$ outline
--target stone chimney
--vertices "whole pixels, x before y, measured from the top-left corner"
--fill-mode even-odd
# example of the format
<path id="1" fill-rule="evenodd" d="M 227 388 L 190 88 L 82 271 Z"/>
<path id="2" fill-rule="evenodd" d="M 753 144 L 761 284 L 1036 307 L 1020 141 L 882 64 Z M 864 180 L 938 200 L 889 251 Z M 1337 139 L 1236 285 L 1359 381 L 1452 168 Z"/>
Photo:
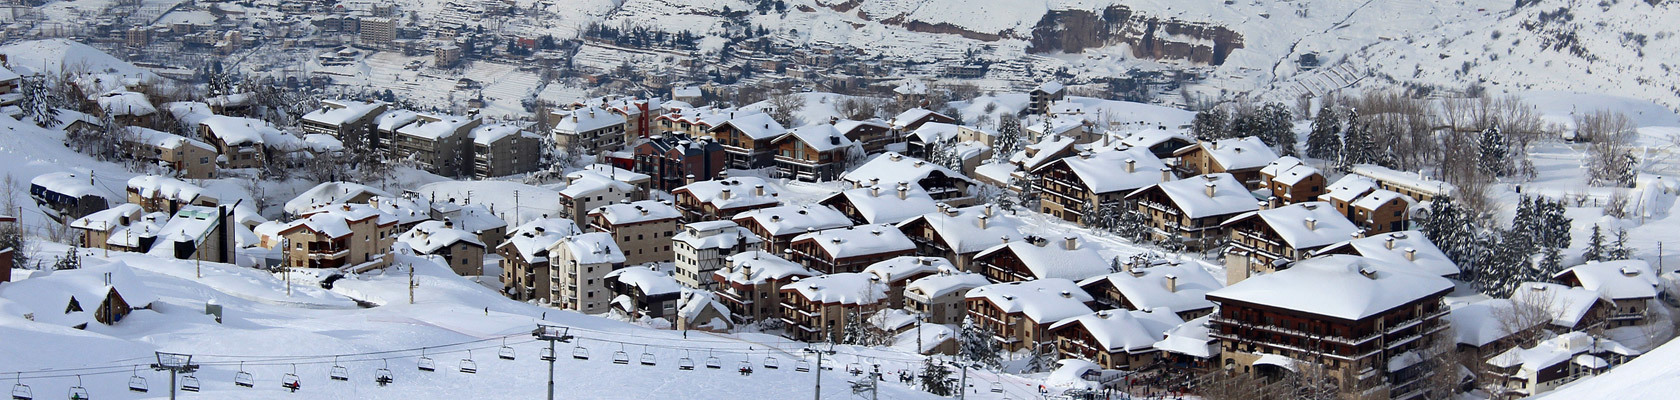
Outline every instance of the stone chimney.
<path id="1" fill-rule="evenodd" d="M 891 153 L 889 157 L 890 157 L 891 161 L 901 161 L 903 157 L 901 154 L 895 153 Z"/>
<path id="2" fill-rule="evenodd" d="M 878 197 L 879 195 L 879 190 L 880 190 L 879 186 L 871 186 L 869 189 L 870 196 L 873 197 Z"/>
<path id="3" fill-rule="evenodd" d="M 1010 242 L 1010 237 L 1006 235 L 1002 236 L 1001 237 L 1001 243 L 1006 244 Z"/>
<path id="4" fill-rule="evenodd" d="M 1209 198 L 1215 197 L 1216 191 L 1216 186 L 1213 182 L 1205 183 L 1205 193 Z"/>
<path id="5" fill-rule="evenodd" d="M 1393 236 L 1385 238 L 1385 248 L 1391 250 L 1395 248 L 1395 243 L 1396 241 Z"/>
<path id="6" fill-rule="evenodd" d="M 1310 231 L 1316 229 L 1317 218 L 1307 217 L 1304 221 L 1306 228 Z"/>
<path id="7" fill-rule="evenodd" d="M 1064 246 L 1066 250 L 1076 250 L 1078 247 L 1077 237 L 1070 235 L 1064 237 L 1065 246 Z"/>
<path id="8" fill-rule="evenodd" d="M 1166 289 L 1170 292 L 1176 293 L 1176 276 L 1172 274 L 1168 274 L 1164 276 L 1166 283 Z"/>
<path id="9" fill-rule="evenodd" d="M 1128 173 L 1134 173 L 1135 171 L 1136 161 L 1133 159 L 1125 159 L 1125 171 Z"/>
<path id="10" fill-rule="evenodd" d="M 902 185 L 897 188 L 898 198 L 901 200 L 907 199 L 908 193 L 908 187 L 903 185 Z"/>
<path id="11" fill-rule="evenodd" d="M 994 205 L 992 204 L 986 204 L 983 209 L 984 215 L 989 217 L 993 215 L 994 211 Z"/>
<path id="12" fill-rule="evenodd" d="M 730 199 L 731 195 L 731 189 L 725 188 L 720 191 L 719 198 L 722 200 L 726 200 Z"/>
<path id="13" fill-rule="evenodd" d="M 1172 181 L 1172 169 L 1167 167 L 1160 168 L 1161 176 L 1161 182 Z"/>
<path id="14" fill-rule="evenodd" d="M 764 185 L 760 184 L 756 184 L 758 185 L 755 185 L 755 192 L 757 196 L 764 196 L 766 193 Z"/>
<path id="15" fill-rule="evenodd" d="M 983 230 L 987 228 L 987 221 L 989 217 L 985 215 L 977 217 L 977 223 L 979 229 Z"/>
<path id="16" fill-rule="evenodd" d="M 1377 273 L 1375 269 L 1369 266 L 1361 266 L 1359 269 L 1359 273 L 1369 279 L 1373 280 L 1377 280 Z"/>
<path id="17" fill-rule="evenodd" d="M 1407 248 L 1403 251 L 1405 252 L 1405 256 L 1408 261 L 1416 261 L 1416 249 L 1412 248 Z"/>

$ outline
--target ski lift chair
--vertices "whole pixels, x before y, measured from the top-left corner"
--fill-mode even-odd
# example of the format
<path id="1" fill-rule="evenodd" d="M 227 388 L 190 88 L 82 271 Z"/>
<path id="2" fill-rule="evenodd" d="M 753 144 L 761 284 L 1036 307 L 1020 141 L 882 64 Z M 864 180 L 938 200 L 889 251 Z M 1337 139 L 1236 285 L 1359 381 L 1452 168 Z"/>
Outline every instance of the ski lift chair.
<path id="1" fill-rule="evenodd" d="M 990 391 L 994 393 L 1002 393 L 1004 390 L 1001 382 L 992 382 L 990 387 Z"/>
<path id="2" fill-rule="evenodd" d="M 763 364 L 764 368 L 769 369 L 779 369 L 779 362 L 777 358 L 773 357 L 766 357 Z"/>
<path id="3" fill-rule="evenodd" d="M 254 387 L 254 379 L 253 375 L 243 369 L 243 362 L 240 363 L 240 368 L 236 373 L 234 377 L 234 382 L 237 386 L 249 388 Z"/>
<path id="4" fill-rule="evenodd" d="M 795 370 L 798 372 L 809 372 L 811 368 L 809 361 L 803 360 L 799 360 L 796 364 Z"/>
<path id="5" fill-rule="evenodd" d="M 68 393 L 68 398 L 71 400 L 89 400 L 90 398 L 88 391 L 83 387 L 80 375 L 77 375 L 77 384 L 69 388 Z"/>
<path id="6" fill-rule="evenodd" d="M 684 356 L 678 360 L 678 364 L 679 370 L 683 370 L 686 371 L 694 369 L 694 362 L 689 356 L 687 351 L 685 350 Z"/>
<path id="7" fill-rule="evenodd" d="M 553 349 L 547 348 L 541 348 L 539 351 L 539 356 L 542 361 L 552 361 L 556 360 L 556 358 Z"/>
<path id="8" fill-rule="evenodd" d="M 375 371 L 375 383 L 382 387 L 394 382 L 392 371 L 388 369 L 388 361 L 383 359 L 384 365 L 379 369 Z"/>
<path id="9" fill-rule="evenodd" d="M 141 393 L 149 392 L 149 387 L 145 378 L 140 376 L 137 374 L 138 366 L 136 366 L 129 380 L 128 386 L 129 390 Z"/>
<path id="10" fill-rule="evenodd" d="M 753 373 L 753 369 L 752 364 L 748 361 L 744 360 L 739 363 L 738 371 L 741 375 L 745 376 L 749 375 Z"/>
<path id="11" fill-rule="evenodd" d="M 295 363 L 292 367 L 292 372 L 289 372 L 283 375 L 281 381 L 281 386 L 286 389 L 294 393 L 301 388 L 301 383 L 300 378 L 296 374 Z"/>
<path id="12" fill-rule="evenodd" d="M 623 351 L 623 347 L 621 344 L 621 350 L 614 352 L 613 357 L 613 363 L 618 364 L 629 364 L 629 357 L 627 352 Z"/>
<path id="13" fill-rule="evenodd" d="M 581 345 L 581 339 L 578 344 L 575 345 L 572 354 L 572 358 L 579 360 L 587 360 L 591 357 L 587 348 Z"/>
<path id="14" fill-rule="evenodd" d="M 854 376 L 862 374 L 861 366 L 855 362 L 847 364 L 846 371 Z"/>
<path id="15" fill-rule="evenodd" d="M 706 368 L 711 369 L 721 369 L 721 360 L 715 356 L 711 356 L 705 360 L 705 364 Z"/>
<path id="16" fill-rule="evenodd" d="M 193 392 L 199 392 L 201 387 L 200 382 L 196 377 L 191 374 L 189 374 L 181 378 L 180 388 L 182 391 Z"/>
<path id="17" fill-rule="evenodd" d="M 11 391 L 11 398 L 14 400 L 32 400 L 33 396 L 31 388 L 27 385 L 21 383 L 21 372 L 17 374 L 16 381 Z"/>
<path id="18" fill-rule="evenodd" d="M 417 361 L 416 365 L 418 370 L 428 372 L 434 372 L 436 368 L 433 360 L 425 355 L 425 350 L 423 347 L 422 351 L 422 355 Z"/>
<path id="19" fill-rule="evenodd" d="M 498 358 L 504 360 L 516 360 L 515 353 L 513 348 L 506 345 L 506 338 L 504 338 L 503 343 L 501 347 L 498 352 Z"/>
<path id="20" fill-rule="evenodd" d="M 644 346 L 644 351 L 640 357 L 640 361 L 641 365 L 648 366 L 655 366 L 657 362 L 655 356 L 648 351 L 646 346 Z"/>
<path id="21" fill-rule="evenodd" d="M 347 368 L 339 364 L 335 355 L 334 364 L 330 369 L 329 376 L 331 380 L 342 381 L 349 381 Z"/>
<path id="22" fill-rule="evenodd" d="M 459 371 L 465 373 L 476 374 L 477 370 L 476 364 L 473 360 L 471 356 L 471 352 L 469 349 L 467 358 L 462 359 L 459 366 Z"/>

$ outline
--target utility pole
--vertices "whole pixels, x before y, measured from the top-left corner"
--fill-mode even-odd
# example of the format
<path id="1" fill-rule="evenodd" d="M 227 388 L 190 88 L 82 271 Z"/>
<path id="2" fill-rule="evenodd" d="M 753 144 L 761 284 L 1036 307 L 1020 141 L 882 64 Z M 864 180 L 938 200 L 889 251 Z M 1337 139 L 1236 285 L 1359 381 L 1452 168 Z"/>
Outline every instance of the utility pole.
<path id="1" fill-rule="evenodd" d="M 520 209 L 521 209 L 520 202 L 520 194 L 519 190 L 514 190 L 513 193 L 515 195 L 516 207 L 515 212 L 514 221 L 515 227 L 521 222 Z"/>
<path id="2" fill-rule="evenodd" d="M 548 352 L 546 359 L 549 365 L 548 381 L 547 388 L 547 396 L 548 400 L 554 400 L 554 368 L 556 359 L 555 348 L 555 342 L 570 342 L 572 337 L 569 333 L 569 328 L 565 328 L 540 324 L 533 330 L 532 335 L 539 340 L 549 341 Z"/>
<path id="3" fill-rule="evenodd" d="M 961 370 L 961 376 L 958 391 L 959 392 L 958 399 L 961 400 L 966 400 L 966 394 L 968 389 L 966 384 L 967 370 L 967 366 L 961 362 L 957 362 L 957 364 Z"/>
<path id="4" fill-rule="evenodd" d="M 415 303 L 415 290 L 414 290 L 417 286 L 414 280 L 414 268 L 412 264 L 410 264 L 408 270 L 408 282 L 409 302 L 411 305 Z"/>

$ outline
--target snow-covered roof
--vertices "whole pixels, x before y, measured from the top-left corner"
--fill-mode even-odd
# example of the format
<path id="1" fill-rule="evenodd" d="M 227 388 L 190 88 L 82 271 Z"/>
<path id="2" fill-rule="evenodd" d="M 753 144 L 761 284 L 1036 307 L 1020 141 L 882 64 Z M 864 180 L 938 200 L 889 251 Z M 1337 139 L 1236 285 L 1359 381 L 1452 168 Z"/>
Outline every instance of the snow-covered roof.
<path id="1" fill-rule="evenodd" d="M 907 279 L 914 276 L 937 273 L 943 270 L 954 272 L 955 268 L 950 261 L 940 257 L 908 256 L 900 256 L 872 264 L 864 269 L 862 273 L 873 274 L 879 277 L 881 281 L 891 283 Z"/>
<path id="2" fill-rule="evenodd" d="M 991 284 L 989 280 L 982 274 L 968 272 L 948 271 L 941 271 L 936 274 L 911 281 L 906 287 L 906 291 L 917 293 L 929 299 L 940 297 L 958 291 L 964 291 Z"/>
<path id="3" fill-rule="evenodd" d="M 916 138 L 923 143 L 934 143 L 958 136 L 961 130 L 959 125 L 937 122 L 929 122 L 923 124 L 909 134 L 910 136 Z"/>
<path id="4" fill-rule="evenodd" d="M 1350 173 L 1367 177 L 1394 185 L 1426 193 L 1438 195 L 1454 193 L 1455 188 L 1452 184 L 1434 179 L 1425 178 L 1419 173 L 1399 171 L 1376 165 L 1364 164 L 1357 164 L 1350 169 Z"/>
<path id="5" fill-rule="evenodd" d="M 301 228 L 307 228 L 314 232 L 334 238 L 342 237 L 352 233 L 349 223 L 353 221 L 360 221 L 372 218 L 379 226 L 396 224 L 396 217 L 365 204 L 342 204 L 335 207 L 324 207 L 310 210 L 301 218 L 291 222 L 280 232 L 286 232 Z"/>
<path id="6" fill-rule="evenodd" d="M 341 181 L 320 183 L 286 202 L 283 207 L 284 212 L 295 215 L 302 214 L 316 208 L 347 203 L 359 197 L 371 197 L 376 196 L 388 198 L 395 198 L 391 194 L 379 189 L 358 183 Z"/>
<path id="7" fill-rule="evenodd" d="M 1345 246 L 1350 246 L 1359 255 L 1399 266 L 1411 267 L 1419 271 L 1441 276 L 1453 276 L 1461 273 L 1460 268 L 1423 234 L 1417 231 L 1399 231 L 1352 240 L 1325 248 L 1324 253 Z"/>
<path id="8" fill-rule="evenodd" d="M 902 112 L 893 117 L 889 121 L 893 128 L 898 129 L 903 129 L 915 122 L 933 115 L 937 115 L 949 119 L 950 117 L 933 111 L 917 107 Z"/>
<path id="9" fill-rule="evenodd" d="M 586 105 L 573 110 L 555 112 L 559 118 L 554 123 L 552 130 L 557 133 L 566 134 L 574 134 L 593 131 L 612 127 L 625 125 L 626 119 L 624 115 L 608 110 L 598 108 L 594 105 Z"/>
<path id="10" fill-rule="evenodd" d="M 162 224 L 167 223 L 170 217 L 168 214 L 158 212 L 144 215 L 135 220 L 131 221 L 129 225 L 119 227 L 111 232 L 105 244 L 133 249 L 138 249 L 143 239 L 156 238 L 161 230 Z"/>
<path id="11" fill-rule="evenodd" d="M 116 290 L 129 305 L 136 308 L 144 307 L 157 301 L 158 297 L 136 276 L 131 267 L 122 261 L 100 262 L 90 258 L 81 268 L 40 273 L 0 286 L 0 298 L 6 299 L 32 311 L 36 321 L 62 326 L 93 325 L 99 305 L 111 290 Z M 66 312 L 67 306 L 73 298 L 81 307 L 82 311 Z"/>
<path id="12" fill-rule="evenodd" d="M 204 195 L 205 189 L 198 186 L 175 178 L 155 175 L 138 175 L 126 181 L 128 190 L 138 193 L 142 197 L 152 199 L 160 199 L 183 203 L 193 203 L 203 200 L 207 200 L 211 203 L 216 203 L 216 198 Z"/>
<path id="13" fill-rule="evenodd" d="M 1362 257 L 1347 255 L 1331 255 L 1296 262 L 1291 268 L 1269 274 L 1252 277 L 1222 289 L 1209 292 L 1206 297 L 1217 302 L 1232 301 L 1261 305 L 1355 321 L 1419 300 L 1441 295 L 1453 288 L 1452 282 L 1446 279 Z"/>
<path id="14" fill-rule="evenodd" d="M 603 277 L 607 279 L 616 279 L 621 283 L 639 288 L 645 295 L 650 296 L 680 293 L 683 287 L 672 277 L 664 273 L 655 271 L 645 266 L 632 266 L 610 271 Z"/>
<path id="15" fill-rule="evenodd" d="M 204 119 L 216 115 L 207 104 L 200 102 L 184 101 L 182 102 L 172 102 L 163 104 L 164 109 L 171 113 L 175 118 L 185 124 L 196 126 Z"/>
<path id="16" fill-rule="evenodd" d="M 886 301 L 887 284 L 873 275 L 864 273 L 837 273 L 806 278 L 784 286 L 782 291 L 793 291 L 813 303 L 847 305 L 872 305 Z"/>
<path id="17" fill-rule="evenodd" d="M 1352 202 L 1352 206 L 1368 210 L 1374 210 L 1396 199 L 1401 199 L 1405 201 L 1408 209 L 1415 201 L 1411 197 L 1392 191 L 1381 189 L 1376 189 Z"/>
<path id="18" fill-rule="evenodd" d="M 1572 274 L 1584 289 L 1597 291 L 1608 300 L 1655 298 L 1663 281 L 1653 270 L 1648 262 L 1641 260 L 1619 260 L 1617 261 L 1591 262 L 1570 268 L 1554 275 L 1553 279 L 1564 279 Z"/>
<path id="19" fill-rule="evenodd" d="M 20 75 L 5 67 L 0 67 L 0 81 L 13 81 L 21 79 Z"/>
<path id="20" fill-rule="evenodd" d="M 330 135 L 322 134 L 304 134 L 301 141 L 302 148 L 317 153 L 336 152 L 345 150 L 342 140 Z"/>
<path id="21" fill-rule="evenodd" d="M 537 253 L 546 249 L 565 237 L 583 233 L 572 220 L 563 218 L 539 218 L 527 222 L 511 230 L 502 246 L 512 246 L 527 262 L 534 263 L 547 262 L 547 257 L 539 257 Z"/>
<path id="22" fill-rule="evenodd" d="M 431 219 L 430 211 L 431 207 L 427 200 L 417 197 L 395 197 L 375 196 L 368 199 L 368 203 L 382 211 L 392 215 L 397 219 L 399 224 L 407 225 Z"/>
<path id="23" fill-rule="evenodd" d="M 755 112 L 739 111 L 741 112 L 731 112 L 734 116 L 718 125 L 726 124 L 732 126 L 753 140 L 760 140 L 774 138 L 790 132 L 767 113 Z M 820 124 L 832 130 L 832 125 Z M 819 151 L 824 151 L 821 147 L 817 147 Z M 820 145 L 812 143 L 813 147 Z M 803 139 L 806 135 L 799 135 Z M 824 144 L 828 143 L 824 138 Z"/>
<path id="24" fill-rule="evenodd" d="M 1070 236 L 1060 239 L 1040 239 L 1037 244 L 1024 240 L 1005 243 L 986 249 L 975 255 L 975 260 L 981 260 L 1008 252 L 1012 254 L 1038 279 L 1056 278 L 1074 280 L 1081 280 L 1109 272 L 1109 260 L 1098 253 L 1090 243 L 1075 236 Z M 1069 248 L 1069 241 L 1073 241 L 1073 248 Z"/>
<path id="25" fill-rule="evenodd" d="M 559 254 L 552 249 L 564 246 L 577 264 L 599 264 L 606 263 L 613 264 L 625 262 L 625 257 L 615 242 L 611 234 L 604 232 L 593 232 L 569 236 L 550 246 L 550 254 Z"/>
<path id="26" fill-rule="evenodd" d="M 1095 300 L 1071 280 L 1058 278 L 1041 279 L 988 285 L 969 290 L 965 297 L 969 299 L 985 299 L 1005 314 L 1022 313 L 1036 324 L 1051 324 L 1064 320 L 1093 312 L 1086 304 Z"/>
<path id="27" fill-rule="evenodd" d="M 1176 313 L 1213 308 L 1214 304 L 1205 298 L 1207 293 L 1224 286 L 1209 273 L 1193 263 L 1181 264 L 1164 264 L 1151 267 L 1136 267 L 1131 271 L 1124 271 L 1091 277 L 1079 282 L 1081 287 L 1088 287 L 1099 282 L 1106 281 L 1137 309 L 1166 308 Z M 1173 286 L 1169 289 L 1169 278 Z"/>
<path id="28" fill-rule="evenodd" d="M 839 228 L 802 234 L 791 239 L 796 243 L 807 239 L 811 240 L 833 259 L 914 250 L 916 247 L 914 242 L 896 228 L 885 225 L 862 225 L 862 226 Z"/>
<path id="29" fill-rule="evenodd" d="M 1582 321 L 1594 305 L 1603 300 L 1600 292 L 1580 287 L 1572 287 L 1551 283 L 1525 282 L 1508 297 L 1512 301 L 1538 308 L 1552 315 L 1551 324 L 1561 327 L 1574 327 Z"/>
<path id="30" fill-rule="evenodd" d="M 739 222 L 750 220 L 760 226 L 771 236 L 777 236 L 852 226 L 852 221 L 841 212 L 831 207 L 818 204 L 791 204 L 751 210 L 737 214 L 732 220 Z"/>
<path id="31" fill-rule="evenodd" d="M 674 220 L 682 218 L 682 213 L 674 207 L 659 201 L 651 200 L 635 201 L 637 202 L 611 204 L 591 210 L 590 215 L 600 215 L 613 225 L 625 225 L 659 221 Z"/>
<path id="32" fill-rule="evenodd" d="M 481 247 L 485 246 L 475 234 L 454 228 L 450 222 L 432 220 L 419 223 L 413 228 L 397 236 L 396 241 L 407 245 L 415 251 L 422 254 L 431 254 L 459 243 L 464 243 Z"/>
<path id="33" fill-rule="evenodd" d="M 447 217 L 455 223 L 457 228 L 478 234 L 507 226 L 507 222 L 490 211 L 483 203 L 461 206 Z"/>
<path id="34" fill-rule="evenodd" d="M 90 214 L 71 222 L 70 227 L 75 228 L 102 231 L 110 231 L 126 225 L 123 222 L 125 217 L 131 223 L 138 219 L 143 213 L 141 206 L 131 203 L 121 203 L 107 209 Z"/>
<path id="35" fill-rule="evenodd" d="M 677 311 L 678 316 L 694 326 L 708 327 L 719 329 L 725 329 L 729 327 L 731 313 L 726 306 L 717 300 L 712 292 L 697 290 L 683 291 L 678 300 Z M 712 310 L 719 316 L 715 319 L 706 321 L 697 320 L 708 310 Z"/>
<path id="36" fill-rule="evenodd" d="M 1054 94 L 1060 92 L 1066 88 L 1061 82 L 1052 80 L 1042 83 L 1033 89 L 1036 91 L 1044 92 L 1050 94 Z"/>
<path id="37" fill-rule="evenodd" d="M 782 258 L 774 254 L 758 250 L 752 250 L 731 255 L 727 259 L 729 265 L 715 272 L 717 275 L 725 277 L 728 281 L 736 284 L 749 285 L 763 284 L 773 279 L 778 280 L 784 280 L 794 277 L 811 277 L 819 274 L 802 265 Z"/>
<path id="38" fill-rule="evenodd" d="M 791 138 L 796 139 L 818 152 L 827 152 L 855 145 L 856 143 L 847 137 L 833 125 L 826 123 L 817 123 L 799 127 L 789 131 L 777 139 L 778 142 Z"/>
<path id="39" fill-rule="evenodd" d="M 1456 343 L 1480 347 L 1509 336 L 1514 333 L 1506 324 L 1520 322 L 1516 319 L 1507 317 L 1515 313 L 1516 304 L 1509 299 L 1487 299 L 1479 301 L 1455 305 L 1446 317 L 1451 325 L 1456 336 Z"/>
<path id="40" fill-rule="evenodd" d="M 1148 129 L 1144 129 L 1131 132 L 1119 140 L 1121 144 L 1133 147 L 1147 148 L 1176 139 L 1188 143 L 1194 143 L 1194 139 L 1178 130 Z"/>
<path id="41" fill-rule="evenodd" d="M 450 115 L 425 114 L 411 124 L 398 128 L 396 133 L 431 140 L 437 140 L 443 138 L 466 133 L 461 132 L 462 128 L 476 123 L 479 119 L 471 117 Z"/>
<path id="42" fill-rule="evenodd" d="M 1329 204 L 1322 202 L 1303 202 L 1270 209 L 1254 211 L 1233 217 L 1223 224 L 1228 225 L 1257 216 L 1267 226 L 1281 237 L 1285 244 L 1295 249 L 1311 249 L 1349 240 L 1362 231 Z"/>
<path id="43" fill-rule="evenodd" d="M 417 120 L 420 116 L 418 112 L 400 109 L 390 109 L 378 116 L 375 120 L 377 130 L 390 132 L 409 124 Z"/>
<path id="44" fill-rule="evenodd" d="M 576 175 L 583 173 L 592 173 L 596 175 L 605 177 L 623 182 L 632 183 L 646 181 L 652 177 L 649 175 L 619 168 L 608 164 L 596 163 L 583 166 L 580 171 L 567 174 L 567 179 L 572 179 Z"/>
<path id="45" fill-rule="evenodd" d="M 1056 155 L 1063 155 L 1074 146 L 1075 142 L 1074 138 L 1057 135 L 1052 135 L 1041 139 L 1039 142 L 1026 145 L 1021 152 L 1011 155 L 1010 161 L 1027 170 L 1034 170 L 1046 163 L 1053 160 Z"/>
<path id="46" fill-rule="evenodd" d="M 888 151 L 873 158 L 843 175 L 842 179 L 859 186 L 890 184 L 898 182 L 904 182 L 915 184 L 937 173 L 947 177 L 965 180 L 970 180 L 960 173 L 934 163 L 928 162 L 918 158 L 905 156 L 895 152 Z"/>
<path id="47" fill-rule="evenodd" d="M 1275 181 L 1289 185 L 1296 185 L 1306 178 L 1315 175 L 1322 175 L 1320 171 L 1296 157 L 1290 156 L 1283 156 L 1271 162 L 1261 169 L 1262 174 L 1272 176 Z"/>
<path id="48" fill-rule="evenodd" d="M 365 118 L 370 114 L 380 110 L 386 104 L 381 102 L 366 102 L 337 99 L 327 99 L 320 102 L 322 107 L 304 115 L 301 120 L 336 126 Z"/>
<path id="49" fill-rule="evenodd" d="M 84 177 L 79 174 L 70 172 L 55 172 L 42 174 L 31 179 L 31 184 L 43 187 L 47 190 L 68 196 L 80 197 L 87 196 L 105 197 L 100 190 L 90 183 L 90 177 Z"/>
<path id="50" fill-rule="evenodd" d="M 1115 148 L 1117 149 L 1082 154 L 1053 161 L 1040 169 L 1052 167 L 1057 163 L 1065 164 L 1088 190 L 1098 194 L 1128 191 L 1160 183 L 1169 179 L 1163 171 L 1168 169 L 1165 163 L 1144 148 Z"/>
<path id="51" fill-rule="evenodd" d="M 176 252 L 172 242 L 189 242 L 197 244 L 202 242 L 220 222 L 219 216 L 220 210 L 214 207 L 190 206 L 183 206 L 164 224 L 158 228 L 157 235 L 158 239 L 148 253 L 155 255 L 164 255 L 172 257 Z"/>
<path id="52" fill-rule="evenodd" d="M 1107 352 L 1119 352 L 1138 353 L 1154 351 L 1156 343 L 1164 339 L 1166 332 L 1184 323 L 1173 311 L 1163 308 L 1140 310 L 1104 310 L 1060 320 L 1051 326 L 1051 330 L 1075 324 L 1081 325 Z"/>
<path id="53" fill-rule="evenodd" d="M 1596 339 L 1583 332 L 1569 332 L 1543 341 L 1530 348 L 1515 348 L 1490 358 L 1486 362 L 1490 365 L 1503 368 L 1520 366 L 1519 370 L 1532 374 L 1552 366 L 1569 361 L 1577 355 L 1607 352 L 1611 349 L 1627 349 L 1611 339 Z"/>
<path id="54" fill-rule="evenodd" d="M 844 199 L 864 221 L 873 224 L 895 224 L 928 213 L 937 211 L 939 203 L 918 185 L 907 185 L 895 187 L 882 185 L 866 188 L 855 188 L 836 193 L 821 201 L 821 203 L 828 204 L 839 199 Z"/>
<path id="55" fill-rule="evenodd" d="M 1155 343 L 1154 347 L 1159 350 L 1205 359 L 1211 358 L 1218 354 L 1218 346 L 1210 335 L 1210 322 L 1212 315 L 1206 315 L 1183 323 L 1165 332 L 1163 340 Z"/>
<path id="56" fill-rule="evenodd" d="M 198 123 L 209 128 L 210 134 L 221 140 L 225 145 L 232 146 L 259 144 L 269 144 L 270 140 L 278 142 L 286 139 L 282 138 L 291 136 L 258 119 L 217 115 L 204 116 Z"/>
<path id="57" fill-rule="evenodd" d="M 710 205 L 720 210 L 760 206 L 779 203 L 779 192 L 761 177 L 735 177 L 718 180 L 699 181 L 674 189 L 673 194 L 686 193 L 701 203 Z M 725 199 L 723 193 L 727 189 L 729 193 Z M 758 194 L 759 188 L 763 188 L 763 195 Z"/>
<path id="58" fill-rule="evenodd" d="M 525 134 L 522 127 L 517 125 L 505 123 L 496 123 L 492 124 L 484 124 L 471 130 L 470 134 L 475 144 L 490 145 L 507 137 L 512 136 Z"/>
<path id="59" fill-rule="evenodd" d="M 632 184 L 588 170 L 571 172 L 566 177 L 568 181 L 567 187 L 559 191 L 560 195 L 570 199 L 575 199 L 593 196 L 603 193 L 632 193 L 636 189 Z"/>
<path id="60" fill-rule="evenodd" d="M 734 246 L 738 244 L 755 244 L 761 242 L 760 238 L 731 221 L 725 220 L 688 223 L 671 240 L 684 243 L 696 249 L 723 248 Z"/>
<path id="61" fill-rule="evenodd" d="M 99 107 L 109 115 L 118 116 L 145 116 L 154 114 L 157 110 L 149 101 L 144 94 L 126 91 L 101 94 L 97 100 Z"/>
<path id="62" fill-rule="evenodd" d="M 1257 201 L 1245 186 L 1228 173 L 1216 173 L 1161 183 L 1156 185 L 1167 195 L 1177 209 L 1181 210 L 1191 218 L 1200 218 L 1249 212 L 1259 209 Z M 1127 196 L 1134 196 L 1149 188 L 1143 188 Z M 1208 192 L 1210 187 L 1213 190 L 1211 196 Z"/>
<path id="63" fill-rule="evenodd" d="M 997 211 L 995 205 L 988 204 L 961 208 L 949 207 L 942 211 L 936 211 L 915 217 L 898 224 L 901 228 L 924 221 L 927 226 L 935 231 L 947 247 L 958 254 L 965 254 L 978 252 L 1006 242 L 1020 241 L 1025 224 L 1018 217 Z"/>
<path id="64" fill-rule="evenodd" d="M 1177 151 L 1174 155 L 1181 155 L 1199 148 L 1204 149 L 1212 160 L 1216 162 L 1226 170 L 1239 170 L 1264 167 L 1280 157 L 1258 138 L 1251 136 L 1239 138 L 1232 138 L 1201 142 L 1194 146 L 1186 147 Z"/>
<path id="65" fill-rule="evenodd" d="M 898 94 L 909 95 L 928 94 L 928 86 L 926 82 L 919 79 L 908 79 L 894 88 L 894 92 Z"/>
<path id="66" fill-rule="evenodd" d="M 215 148 L 207 143 L 177 135 L 141 127 L 129 126 L 128 130 L 133 136 L 133 141 L 162 149 L 176 149 L 186 146 L 193 146 L 210 152 L 214 152 Z"/>

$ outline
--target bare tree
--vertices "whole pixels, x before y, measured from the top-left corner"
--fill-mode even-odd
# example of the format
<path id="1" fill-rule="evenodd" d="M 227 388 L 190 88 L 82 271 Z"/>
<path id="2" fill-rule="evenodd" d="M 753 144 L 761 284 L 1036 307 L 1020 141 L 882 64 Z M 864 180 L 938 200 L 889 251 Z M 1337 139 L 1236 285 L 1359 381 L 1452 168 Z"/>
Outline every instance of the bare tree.
<path id="1" fill-rule="evenodd" d="M 1634 127 L 1630 119 L 1624 114 L 1601 110 L 1590 113 L 1577 115 L 1575 119 L 1576 125 L 1576 141 L 1590 141 L 1587 151 L 1586 168 L 1588 172 L 1590 184 L 1600 186 L 1632 187 L 1635 182 L 1635 169 L 1638 163 L 1633 153 L 1631 143 L 1634 133 Z"/>
<path id="2" fill-rule="evenodd" d="M 34 252 L 33 242 L 29 240 L 20 226 L 20 222 L 0 224 L 0 249 L 12 249 L 11 255 L 14 266 L 22 267 L 28 265 Z M 27 193 L 27 189 L 20 188 L 20 184 L 15 177 L 8 173 L 0 182 L 0 190 L 4 190 L 4 195 L 0 199 L 1 215 L 21 212 L 15 196 L 23 193 Z M 17 216 L 21 222 L 22 215 Z"/>
<path id="3" fill-rule="evenodd" d="M 855 120 L 864 120 L 877 117 L 881 110 L 881 105 L 877 100 L 859 97 L 847 97 L 849 98 L 835 101 L 833 105 L 835 112 L 838 113 L 840 118 Z"/>
<path id="4" fill-rule="evenodd" d="M 804 108 L 805 104 L 804 98 L 798 94 L 790 92 L 785 92 L 771 96 L 768 100 L 770 107 L 769 113 L 773 119 L 789 127 L 801 126 L 806 121 L 801 121 L 797 114 Z M 821 122 L 819 121 L 809 121 L 812 122 Z"/>

